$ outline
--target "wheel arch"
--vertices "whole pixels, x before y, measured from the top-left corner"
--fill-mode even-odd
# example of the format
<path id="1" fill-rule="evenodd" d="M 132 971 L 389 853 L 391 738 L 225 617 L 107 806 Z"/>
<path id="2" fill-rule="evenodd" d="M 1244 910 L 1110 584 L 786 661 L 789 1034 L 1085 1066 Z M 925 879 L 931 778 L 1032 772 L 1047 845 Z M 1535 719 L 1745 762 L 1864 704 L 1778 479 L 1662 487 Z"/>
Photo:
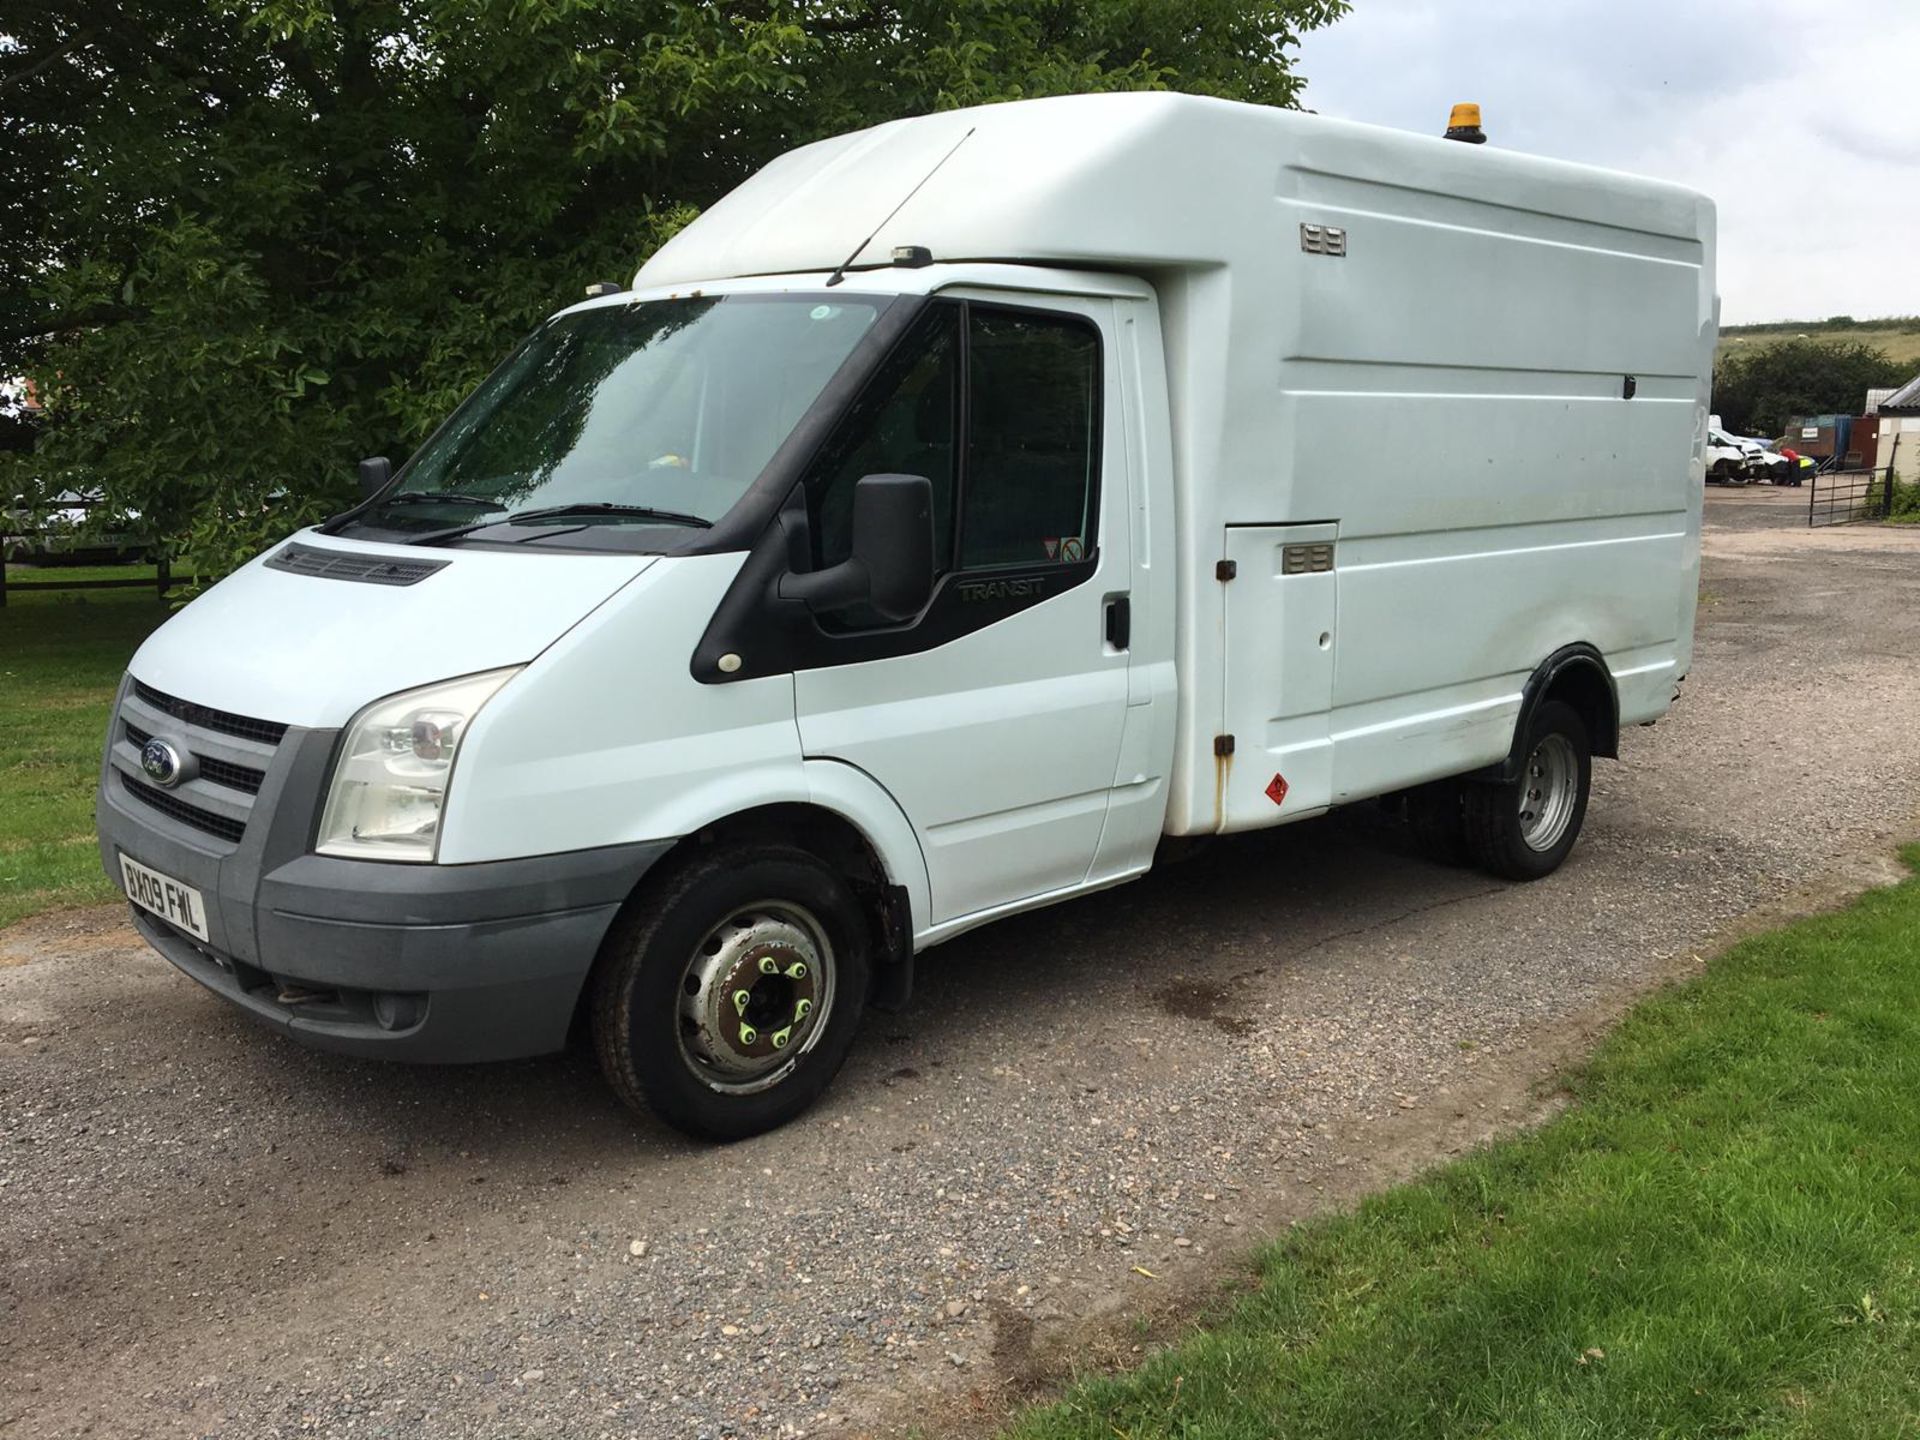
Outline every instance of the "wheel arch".
<path id="1" fill-rule="evenodd" d="M 1575 642 L 1553 652 L 1530 675 L 1524 685 L 1511 748 L 1499 771 L 1499 779 L 1511 781 L 1519 776 L 1525 758 L 1523 751 L 1533 718 L 1540 706 L 1550 700 L 1559 700 L 1572 706 L 1581 716 L 1588 729 L 1591 753 L 1597 757 L 1618 758 L 1619 704 L 1616 684 L 1601 652 L 1588 642 Z"/>
<path id="2" fill-rule="evenodd" d="M 635 882 L 627 903 L 634 904 L 656 880 L 714 845 L 759 840 L 793 844 L 813 854 L 846 879 L 868 918 L 873 954 L 871 1003 L 886 1010 L 904 1004 L 912 985 L 913 935 L 931 913 L 929 876 L 915 831 L 893 797 L 863 770 L 833 761 L 806 761 L 799 781 L 761 789 L 757 804 L 738 804 L 745 796 L 737 787 L 714 797 L 704 811 L 682 809 L 679 839 Z"/>

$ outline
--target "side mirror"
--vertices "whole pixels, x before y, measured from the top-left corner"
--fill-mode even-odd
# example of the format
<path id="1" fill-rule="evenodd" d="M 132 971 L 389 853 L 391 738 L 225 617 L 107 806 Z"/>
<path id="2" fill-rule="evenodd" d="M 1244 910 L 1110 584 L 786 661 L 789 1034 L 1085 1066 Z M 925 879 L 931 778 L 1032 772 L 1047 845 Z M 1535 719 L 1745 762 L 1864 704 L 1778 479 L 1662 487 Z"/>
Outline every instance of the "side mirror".
<path id="1" fill-rule="evenodd" d="M 931 482 L 926 477 L 900 474 L 872 474 L 859 479 L 853 493 L 851 554 L 847 560 L 821 571 L 782 576 L 777 589 L 782 598 L 802 601 L 818 613 L 868 606 L 888 621 L 902 621 L 917 615 L 931 597 L 934 581 L 934 535 Z"/>
<path id="2" fill-rule="evenodd" d="M 385 456 L 361 459 L 358 463 L 358 478 L 363 497 L 370 499 L 386 487 L 393 473 L 391 461 Z"/>

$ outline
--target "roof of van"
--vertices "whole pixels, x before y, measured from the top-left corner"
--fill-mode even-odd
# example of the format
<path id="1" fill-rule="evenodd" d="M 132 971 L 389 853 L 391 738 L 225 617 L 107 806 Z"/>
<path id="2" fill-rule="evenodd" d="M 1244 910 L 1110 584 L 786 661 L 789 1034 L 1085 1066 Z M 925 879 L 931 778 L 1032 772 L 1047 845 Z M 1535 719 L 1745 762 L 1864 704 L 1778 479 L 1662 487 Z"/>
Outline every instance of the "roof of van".
<path id="1" fill-rule="evenodd" d="M 1287 198 L 1337 210 L 1362 211 L 1378 185 L 1427 193 L 1443 212 L 1448 197 L 1464 197 L 1512 211 L 1523 225 L 1555 217 L 1693 243 L 1711 240 L 1712 202 L 1684 187 L 1594 168 L 1304 113 L 1170 92 L 1070 96 L 963 109 L 896 121 L 798 148 L 773 160 L 657 251 L 635 278 L 636 287 L 674 286 L 715 279 L 885 265 L 895 246 L 923 246 L 939 261 L 1020 260 L 1129 269 L 1228 264 L 1277 239 L 1260 202 Z"/>

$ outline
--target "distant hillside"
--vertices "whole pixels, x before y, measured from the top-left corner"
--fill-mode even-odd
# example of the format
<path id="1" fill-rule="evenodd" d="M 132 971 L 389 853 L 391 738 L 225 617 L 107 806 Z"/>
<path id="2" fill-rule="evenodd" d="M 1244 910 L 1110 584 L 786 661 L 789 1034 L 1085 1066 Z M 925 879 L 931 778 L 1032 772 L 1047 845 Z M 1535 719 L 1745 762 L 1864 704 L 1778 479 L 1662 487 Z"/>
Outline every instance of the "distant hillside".
<path id="1" fill-rule="evenodd" d="M 1819 321 L 1788 321 L 1725 327 L 1721 331 L 1720 350 L 1723 355 L 1735 349 L 1769 345 L 1783 339 L 1801 337 L 1835 343 L 1863 343 L 1882 350 L 1902 365 L 1909 366 L 1920 375 L 1920 315 L 1856 321 L 1845 317 Z"/>

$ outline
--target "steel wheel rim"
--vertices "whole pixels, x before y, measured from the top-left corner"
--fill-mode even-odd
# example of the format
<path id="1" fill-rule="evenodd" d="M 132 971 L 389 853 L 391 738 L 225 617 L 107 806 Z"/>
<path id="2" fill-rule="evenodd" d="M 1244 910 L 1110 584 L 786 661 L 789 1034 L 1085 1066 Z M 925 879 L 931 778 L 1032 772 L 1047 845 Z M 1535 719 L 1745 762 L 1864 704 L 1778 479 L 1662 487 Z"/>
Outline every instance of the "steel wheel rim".
<path id="1" fill-rule="evenodd" d="M 1579 761 L 1571 741 L 1557 733 L 1544 737 L 1529 755 L 1521 777 L 1518 808 L 1522 839 L 1531 849 L 1541 852 L 1552 850 L 1565 835 L 1572 818 L 1579 791 Z"/>
<path id="2" fill-rule="evenodd" d="M 834 998 L 836 964 L 832 945 L 820 920 L 804 907 L 791 902 L 768 900 L 738 907 L 697 944 L 682 973 L 675 1033 L 683 1062 L 707 1087 L 731 1095 L 765 1091 L 787 1077 L 824 1034 Z"/>

